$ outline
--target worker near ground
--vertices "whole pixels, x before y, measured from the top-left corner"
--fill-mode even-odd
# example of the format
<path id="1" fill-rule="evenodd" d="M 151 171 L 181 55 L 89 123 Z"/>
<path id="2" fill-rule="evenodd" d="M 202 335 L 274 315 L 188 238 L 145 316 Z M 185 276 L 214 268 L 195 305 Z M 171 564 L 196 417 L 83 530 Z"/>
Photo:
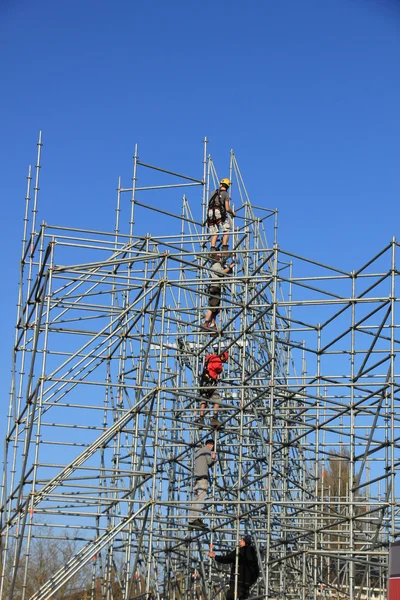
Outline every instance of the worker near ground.
<path id="1" fill-rule="evenodd" d="M 229 356 L 227 350 L 220 353 L 212 353 L 206 356 L 202 374 L 200 380 L 200 395 L 208 400 L 203 400 L 200 407 L 200 414 L 197 420 L 198 425 L 202 428 L 205 424 L 205 413 L 208 403 L 213 404 L 214 415 L 210 422 L 212 427 L 221 427 L 223 423 L 217 419 L 221 401 L 221 397 L 217 388 L 218 377 L 223 371 L 223 364 L 228 360 Z"/>
<path id="2" fill-rule="evenodd" d="M 216 461 L 216 452 L 214 452 L 214 442 L 212 439 L 208 439 L 205 443 L 205 445 L 199 448 L 196 452 L 194 464 L 194 500 L 189 518 L 189 526 L 193 528 L 208 529 L 208 528 L 201 518 L 201 513 L 207 495 L 209 484 L 209 468 L 213 466 Z"/>
<path id="3" fill-rule="evenodd" d="M 208 300 L 208 304 L 210 308 L 206 311 L 204 327 L 209 330 L 213 331 L 217 331 L 216 318 L 219 312 L 219 307 L 221 303 L 222 290 L 223 286 L 222 279 L 232 272 L 235 265 L 233 260 L 230 265 L 224 267 L 223 256 L 221 253 L 215 253 L 215 261 L 211 267 L 210 282 L 208 289 L 209 296 Z"/>
<path id="4" fill-rule="evenodd" d="M 251 536 L 245 535 L 240 539 L 238 551 L 234 550 L 223 556 L 218 556 L 211 550 L 208 555 L 218 563 L 225 564 L 232 564 L 231 569 L 229 585 L 226 595 L 226 600 L 234 600 L 235 596 L 236 564 L 236 558 L 238 553 L 237 593 L 236 599 L 240 600 L 244 600 L 248 598 L 250 588 L 257 580 L 259 576 L 259 570 L 257 554 L 256 550 L 253 544 Z"/>
<path id="5" fill-rule="evenodd" d="M 216 251 L 216 245 L 220 231 L 221 229 L 223 234 L 222 245 L 222 251 L 225 252 L 228 250 L 228 244 L 229 234 L 231 227 L 228 215 L 235 217 L 235 213 L 231 210 L 230 203 L 230 197 L 227 190 L 230 188 L 231 182 L 227 177 L 221 180 L 219 189 L 215 190 L 211 195 L 209 200 L 207 212 L 207 223 L 211 236 L 211 253 Z"/>

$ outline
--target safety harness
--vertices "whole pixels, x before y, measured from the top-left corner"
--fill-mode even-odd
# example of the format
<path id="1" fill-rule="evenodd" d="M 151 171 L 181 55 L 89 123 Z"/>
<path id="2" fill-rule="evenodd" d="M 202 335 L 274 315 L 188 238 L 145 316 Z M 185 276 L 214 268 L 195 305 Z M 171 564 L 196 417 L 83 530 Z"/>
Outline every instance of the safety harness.
<path id="1" fill-rule="evenodd" d="M 226 220 L 227 213 L 226 209 L 225 204 L 221 197 L 221 193 L 220 189 L 216 189 L 210 198 L 209 201 L 207 213 L 207 226 L 216 225 Z M 216 216 L 216 212 L 217 208 L 219 210 L 220 216 L 218 219 Z"/>

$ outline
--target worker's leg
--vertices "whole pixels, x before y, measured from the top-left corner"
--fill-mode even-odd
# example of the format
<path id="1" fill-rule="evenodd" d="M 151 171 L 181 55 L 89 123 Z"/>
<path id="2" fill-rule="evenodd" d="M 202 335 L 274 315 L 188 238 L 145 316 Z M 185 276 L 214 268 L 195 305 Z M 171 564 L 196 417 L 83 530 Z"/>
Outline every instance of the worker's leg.
<path id="1" fill-rule="evenodd" d="M 216 417 L 218 413 L 220 406 L 221 401 L 221 397 L 218 391 L 216 390 L 215 390 L 212 395 L 210 399 L 210 402 L 214 403 L 213 409 L 214 411 L 214 417 Z"/>
<path id="2" fill-rule="evenodd" d="M 218 412 L 220 407 L 221 397 L 217 390 L 213 393 L 213 394 L 210 400 L 214 404 L 213 409 L 213 413 L 214 411 L 213 417 L 211 420 L 211 425 L 215 427 L 220 427 L 222 424 L 222 422 L 218 420 Z"/>
<path id="3" fill-rule="evenodd" d="M 211 235 L 211 251 L 216 251 L 216 246 L 218 238 L 219 232 L 219 228 L 217 224 L 211 224 L 213 225 L 209 225 L 209 232 Z"/>
<path id="4" fill-rule="evenodd" d="M 190 513 L 189 520 L 193 521 L 201 517 L 201 514 L 205 500 L 206 500 L 208 487 L 208 479 L 201 479 L 196 481 L 194 487 L 194 501 Z"/>
<path id="5" fill-rule="evenodd" d="M 211 294 L 208 299 L 208 305 L 213 308 L 211 308 L 206 311 L 205 318 L 206 323 L 210 323 L 215 320 L 214 310 L 213 309 L 215 305 L 214 289 L 211 286 L 210 290 L 210 294 Z"/>
<path id="6" fill-rule="evenodd" d="M 220 422 L 222 421 L 218 421 L 218 413 L 220 406 L 221 401 L 221 397 L 218 392 L 216 389 L 210 399 L 210 401 L 214 404 L 213 408 L 214 412 L 213 418 L 211 420 L 211 425 L 214 427 L 218 427 L 223 424 Z"/>
<path id="7" fill-rule="evenodd" d="M 200 417 L 203 418 L 204 418 L 206 406 L 207 406 L 206 402 L 202 402 L 200 406 Z"/>
<path id="8" fill-rule="evenodd" d="M 201 428 L 205 426 L 205 419 L 204 414 L 205 416 L 205 410 L 207 406 L 207 403 L 203 401 L 200 406 L 200 410 L 199 415 L 195 420 L 195 423 Z"/>
<path id="9" fill-rule="evenodd" d="M 221 227 L 224 235 L 223 234 L 222 245 L 222 250 L 223 252 L 228 250 L 229 236 L 229 232 L 231 231 L 231 227 L 229 218 L 227 215 L 227 217 L 223 223 L 221 223 Z"/>
<path id="10" fill-rule="evenodd" d="M 213 317 L 213 311 L 209 309 L 208 309 L 205 314 L 205 321 L 206 323 L 210 323 L 214 320 Z"/>
<path id="11" fill-rule="evenodd" d="M 210 321 L 210 326 L 215 327 L 216 325 L 216 317 L 219 311 L 219 309 L 218 308 L 221 302 L 221 289 L 219 288 L 211 288 L 210 292 L 212 294 L 209 299 L 209 305 L 212 307 Z M 207 317 L 206 320 L 207 322 Z"/>
<path id="12" fill-rule="evenodd" d="M 248 589 L 243 589 L 239 588 L 236 596 L 237 600 L 247 600 L 248 598 Z M 230 587 L 227 591 L 226 596 L 226 600 L 235 600 L 234 590 Z"/>

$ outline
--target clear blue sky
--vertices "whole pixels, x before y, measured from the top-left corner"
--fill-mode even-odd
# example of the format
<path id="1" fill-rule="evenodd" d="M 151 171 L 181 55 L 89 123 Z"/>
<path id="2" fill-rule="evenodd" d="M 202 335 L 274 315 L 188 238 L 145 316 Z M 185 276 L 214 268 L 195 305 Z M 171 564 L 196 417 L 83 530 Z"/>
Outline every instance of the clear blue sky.
<path id="1" fill-rule="evenodd" d="M 35 145 L 39 129 L 43 130 L 44 142 L 39 221 L 106 229 L 113 227 L 115 191 L 118 174 L 129 184 L 134 143 L 139 143 L 141 159 L 196 176 L 201 174 L 202 140 L 206 134 L 219 171 L 224 176 L 230 147 L 235 150 L 253 202 L 280 210 L 279 244 L 291 251 L 350 270 L 358 267 L 395 236 L 399 236 L 400 158 L 400 4 L 397 0 L 267 0 L 252 1 L 150 2 L 86 0 L 52 1 L 2 0 L 0 4 L 0 43 L 2 92 L 0 96 L 1 142 L 2 243 L 3 248 L 1 305 L 2 333 L 0 340 L 2 415 L 6 414 L 17 288 L 27 165 L 35 160 Z"/>

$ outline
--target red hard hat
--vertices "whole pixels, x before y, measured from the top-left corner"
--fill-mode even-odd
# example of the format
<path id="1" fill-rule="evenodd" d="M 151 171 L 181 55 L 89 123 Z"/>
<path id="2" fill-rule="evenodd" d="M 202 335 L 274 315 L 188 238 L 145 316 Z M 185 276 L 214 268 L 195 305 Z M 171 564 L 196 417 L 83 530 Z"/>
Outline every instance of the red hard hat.
<path id="1" fill-rule="evenodd" d="M 220 354 L 221 361 L 222 360 L 224 363 L 227 359 L 228 361 L 229 355 L 227 351 L 225 351 Z"/>

